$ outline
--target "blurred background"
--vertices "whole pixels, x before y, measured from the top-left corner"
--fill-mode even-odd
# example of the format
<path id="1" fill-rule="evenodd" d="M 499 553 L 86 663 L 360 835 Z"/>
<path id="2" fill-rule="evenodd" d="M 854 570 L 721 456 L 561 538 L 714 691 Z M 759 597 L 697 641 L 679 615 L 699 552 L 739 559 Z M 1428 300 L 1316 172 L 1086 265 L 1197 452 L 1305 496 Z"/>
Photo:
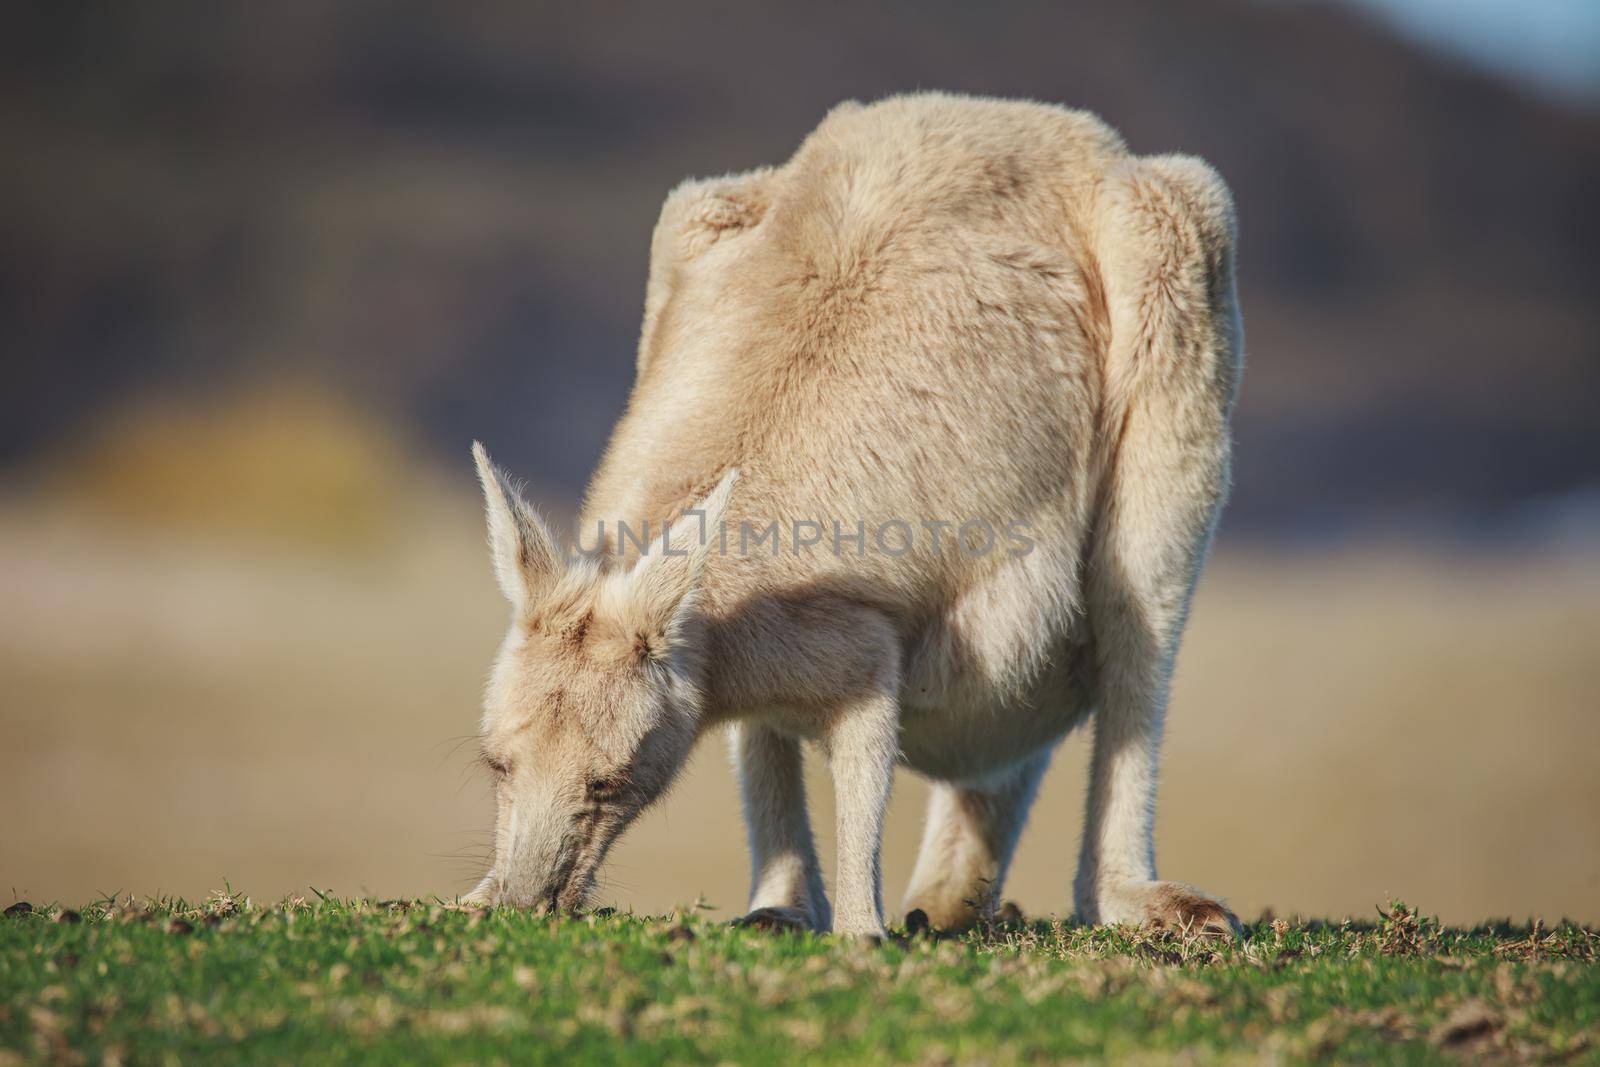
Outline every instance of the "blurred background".
<path id="1" fill-rule="evenodd" d="M 38 3 L 7 10 L 0 74 L 0 894 L 81 902 L 102 893 L 286 893 L 455 894 L 473 883 L 487 851 L 491 800 L 471 764 L 480 685 L 506 617 L 486 561 L 466 444 L 480 436 L 556 515 L 572 511 L 630 385 L 651 228 L 663 196 L 678 180 L 782 161 L 835 102 L 924 87 L 1036 98 L 1097 110 L 1140 152 L 1195 152 L 1219 167 L 1239 202 L 1247 367 L 1237 418 L 1236 486 L 1179 665 L 1159 822 L 1162 870 L 1227 896 L 1243 914 L 1365 915 L 1392 894 L 1451 920 L 1538 915 L 1600 921 L 1600 115 L 1600 7 L 1585 0 L 1217 0 L 1036 4 L 447 5 L 346 0 L 339 3 Z M 680 791 L 629 835 L 609 871 L 605 900 L 655 911 L 699 897 L 737 915 L 747 877 L 734 785 L 719 743 L 707 741 Z M 1084 737 L 1064 744 L 1023 843 L 1009 894 L 1031 912 L 1066 913 L 1082 802 Z M 887 896 L 899 899 L 920 827 L 921 782 L 903 774 L 890 824 Z M 831 842 L 827 778 L 814 766 L 816 819 Z"/>

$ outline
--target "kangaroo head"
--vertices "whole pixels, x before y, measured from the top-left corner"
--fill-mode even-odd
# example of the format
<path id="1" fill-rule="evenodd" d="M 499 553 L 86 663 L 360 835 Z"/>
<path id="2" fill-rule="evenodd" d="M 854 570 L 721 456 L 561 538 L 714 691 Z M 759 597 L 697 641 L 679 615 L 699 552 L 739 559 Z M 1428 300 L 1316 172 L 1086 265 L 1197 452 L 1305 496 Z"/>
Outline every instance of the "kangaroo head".
<path id="1" fill-rule="evenodd" d="M 705 525 L 691 517 L 675 524 L 630 567 L 606 558 L 566 560 L 546 527 L 513 484 L 476 443 L 473 450 L 486 501 L 490 545 L 498 582 L 513 608 L 510 628 L 492 668 L 481 727 L 482 762 L 495 783 L 497 810 L 493 866 L 472 897 L 485 902 L 570 910 L 583 906 L 608 849 L 634 818 L 666 790 L 686 760 L 699 730 L 699 663 L 703 639 L 694 600 L 710 540 L 701 534 L 718 522 L 735 477 L 732 471 L 700 506 Z"/>

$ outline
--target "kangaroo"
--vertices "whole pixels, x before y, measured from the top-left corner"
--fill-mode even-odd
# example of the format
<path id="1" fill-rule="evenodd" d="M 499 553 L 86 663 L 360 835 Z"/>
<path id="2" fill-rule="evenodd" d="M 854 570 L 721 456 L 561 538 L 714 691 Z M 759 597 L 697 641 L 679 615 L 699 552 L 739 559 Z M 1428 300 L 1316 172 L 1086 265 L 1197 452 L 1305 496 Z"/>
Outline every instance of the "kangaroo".
<path id="1" fill-rule="evenodd" d="M 1152 832 L 1157 763 L 1174 655 L 1229 479 L 1229 420 L 1241 364 L 1231 195 L 1215 172 L 1195 157 L 1138 157 L 1097 117 L 1058 106 L 931 93 L 839 105 L 782 166 L 680 185 L 668 196 L 654 232 L 634 387 L 581 509 L 577 553 L 566 552 L 506 474 L 475 444 L 495 571 L 513 614 L 487 686 L 481 752 L 498 794 L 494 860 L 472 900 L 564 909 L 581 908 L 617 835 L 668 788 L 701 735 L 724 727 L 738 768 L 752 864 L 748 924 L 882 936 L 880 841 L 894 770 L 902 763 L 933 781 L 925 832 L 904 904 L 943 928 L 978 922 L 993 908 L 1030 806 L 1057 743 L 1080 722 L 1093 718 L 1092 772 L 1073 901 L 1080 920 L 1237 934 L 1238 920 L 1217 898 L 1156 876 Z M 807 740 L 826 754 L 836 791 L 838 857 L 830 905 L 808 818 L 800 764 Z"/>

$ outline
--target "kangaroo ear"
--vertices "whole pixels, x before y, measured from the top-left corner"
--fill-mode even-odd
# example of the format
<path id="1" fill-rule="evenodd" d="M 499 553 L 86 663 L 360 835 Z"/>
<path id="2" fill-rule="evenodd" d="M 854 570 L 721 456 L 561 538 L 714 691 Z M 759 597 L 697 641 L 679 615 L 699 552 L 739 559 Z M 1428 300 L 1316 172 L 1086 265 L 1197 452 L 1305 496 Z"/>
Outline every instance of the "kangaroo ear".
<path id="1" fill-rule="evenodd" d="M 516 609 L 521 610 L 560 574 L 562 563 L 556 543 L 545 525 L 508 476 L 492 462 L 481 443 L 473 442 L 472 452 L 485 498 L 489 542 L 496 576 L 503 593 Z"/>
<path id="2" fill-rule="evenodd" d="M 645 627 L 656 633 L 671 631 L 691 606 L 706 559 L 718 544 L 729 497 L 738 477 L 737 469 L 729 469 L 718 484 L 701 502 L 667 525 L 661 537 L 655 540 L 628 576 L 630 598 Z"/>

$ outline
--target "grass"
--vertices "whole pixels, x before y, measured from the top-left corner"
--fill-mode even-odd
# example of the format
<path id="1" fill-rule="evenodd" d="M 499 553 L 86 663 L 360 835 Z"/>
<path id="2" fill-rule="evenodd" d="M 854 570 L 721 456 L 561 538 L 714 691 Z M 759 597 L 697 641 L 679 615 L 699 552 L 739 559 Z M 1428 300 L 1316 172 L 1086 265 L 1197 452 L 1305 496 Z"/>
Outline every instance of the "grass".
<path id="1" fill-rule="evenodd" d="M 1461 1060 L 1600 1062 L 1600 934 L 1580 926 L 1445 928 L 1398 904 L 1367 924 L 1258 922 L 1240 944 L 1046 922 L 1000 926 L 953 939 L 895 938 L 882 945 L 735 930 L 691 907 L 665 919 L 602 913 L 575 919 L 420 902 L 321 899 L 257 906 L 238 896 L 218 895 L 205 903 L 106 901 L 78 912 L 48 906 L 0 919 L 0 1063 L 307 1062 L 697 1062 L 1004 1063 L 1128 1057 L 1137 1060 L 1447 1062 Z"/>

